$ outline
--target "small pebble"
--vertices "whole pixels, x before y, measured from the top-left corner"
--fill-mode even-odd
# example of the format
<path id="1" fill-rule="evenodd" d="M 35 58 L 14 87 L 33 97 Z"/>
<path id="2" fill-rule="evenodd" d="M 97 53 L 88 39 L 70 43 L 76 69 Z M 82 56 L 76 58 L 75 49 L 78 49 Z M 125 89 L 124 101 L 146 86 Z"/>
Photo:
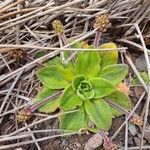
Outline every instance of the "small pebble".
<path id="1" fill-rule="evenodd" d="M 63 139 L 61 144 L 62 144 L 63 147 L 68 146 L 68 141 L 64 139 Z"/>
<path id="2" fill-rule="evenodd" d="M 101 145 L 102 143 L 103 138 L 102 137 L 98 132 L 97 134 L 96 134 L 87 141 L 89 142 L 85 143 L 85 145 L 84 150 L 93 150 Z"/>
<path id="3" fill-rule="evenodd" d="M 146 55 L 142 54 L 135 60 L 135 65 L 138 70 L 141 71 L 147 71 L 147 67 L 146 63 L 145 56 Z M 150 60 L 150 55 L 149 58 Z"/>
<path id="4" fill-rule="evenodd" d="M 129 124 L 129 130 L 130 132 L 134 137 L 137 133 L 137 128 L 135 127 L 136 126 L 130 123 Z"/>

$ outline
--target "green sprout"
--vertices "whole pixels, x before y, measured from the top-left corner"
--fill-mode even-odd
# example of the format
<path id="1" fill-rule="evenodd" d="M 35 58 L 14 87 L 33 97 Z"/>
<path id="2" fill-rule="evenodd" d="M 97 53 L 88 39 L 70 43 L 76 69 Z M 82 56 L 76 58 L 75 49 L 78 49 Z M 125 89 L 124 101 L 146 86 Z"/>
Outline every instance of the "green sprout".
<path id="1" fill-rule="evenodd" d="M 72 45 L 71 44 L 71 48 L 87 48 L 94 49 L 90 51 L 78 51 L 74 61 L 70 62 L 64 64 L 58 56 L 51 60 L 49 60 L 44 64 L 47 66 L 40 69 L 35 73 L 43 85 L 42 90 L 38 92 L 38 93 L 34 100 L 32 105 L 22 110 L 17 117 L 18 117 L 18 121 L 22 122 L 29 118 L 35 110 L 45 113 L 53 113 L 58 110 L 64 114 L 58 118 L 59 120 L 59 128 L 64 130 L 71 131 L 77 131 L 88 130 L 92 132 L 100 132 L 103 136 L 105 150 L 115 146 L 107 136 L 104 132 L 110 129 L 112 122 L 112 118 L 117 117 L 123 114 L 130 115 L 129 111 L 131 108 L 131 102 L 128 96 L 128 87 L 124 84 L 122 82 L 128 73 L 128 66 L 124 64 L 117 64 L 118 60 L 118 51 L 116 50 L 117 46 L 112 42 L 108 43 L 98 46 L 100 37 L 100 35 L 98 39 L 96 36 L 95 40 L 94 45 L 89 45 L 85 42 L 78 42 Z M 62 25 L 59 21 L 55 21 L 53 25 L 56 32 L 60 38 L 64 41 L 64 44 L 67 44 L 65 36 Z M 94 48 L 98 48 L 103 49 L 114 49 L 115 50 L 100 51 L 95 51 Z M 136 122 L 140 119 L 132 116 L 132 122 Z M 64 113 L 73 110 L 77 111 L 70 113 Z M 65 56 L 68 56 L 67 52 L 64 52 Z"/>
<path id="2" fill-rule="evenodd" d="M 108 51 L 107 53 L 94 51 L 81 51 L 83 52 L 78 52 L 74 66 L 73 68 L 67 65 L 58 64 L 45 67 L 37 71 L 37 76 L 44 86 L 42 90 L 38 93 L 36 102 L 44 98 L 58 90 L 63 91 L 61 95 L 39 108 L 40 113 L 41 112 L 51 113 L 59 108 L 61 112 L 65 112 L 70 110 L 77 109 L 78 111 L 73 113 L 64 115 L 59 118 L 59 127 L 62 129 L 76 131 L 84 129 L 88 129 L 92 131 L 104 130 L 108 130 L 110 128 L 112 121 L 112 117 L 120 115 L 121 113 L 113 108 L 108 104 L 107 99 L 111 100 L 117 104 L 123 106 L 126 110 L 130 110 L 131 105 L 128 96 L 124 93 L 117 90 L 118 85 L 119 85 L 128 73 L 128 66 L 123 64 L 112 64 L 113 59 L 114 61 L 113 55 L 111 55 L 112 59 L 109 63 L 105 64 L 106 57 L 110 57 Z M 94 123 L 92 128 L 89 126 L 89 122 Z M 118 62 L 116 59 L 114 63 Z M 102 46 L 108 46 L 107 44 Z M 108 43 L 112 46 L 113 44 Z"/>

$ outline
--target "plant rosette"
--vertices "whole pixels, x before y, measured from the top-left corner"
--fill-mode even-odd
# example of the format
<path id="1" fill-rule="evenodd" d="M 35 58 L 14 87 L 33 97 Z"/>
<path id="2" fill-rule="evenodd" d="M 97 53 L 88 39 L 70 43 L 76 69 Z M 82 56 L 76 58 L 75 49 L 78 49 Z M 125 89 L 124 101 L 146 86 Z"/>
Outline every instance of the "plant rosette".
<path id="1" fill-rule="evenodd" d="M 124 93 L 117 90 L 117 87 L 122 81 L 128 73 L 128 66 L 124 64 L 117 64 L 118 58 L 118 54 L 117 49 L 113 51 L 82 51 L 77 53 L 76 59 L 73 65 L 69 64 L 65 65 L 58 63 L 45 67 L 37 71 L 37 76 L 44 86 L 42 90 L 38 94 L 36 98 L 35 103 L 59 90 L 63 90 L 62 94 L 57 98 L 51 100 L 47 103 L 38 109 L 41 112 L 47 113 L 51 113 L 59 108 L 61 112 L 65 112 L 71 110 L 79 110 L 72 113 L 65 114 L 59 117 L 59 128 L 61 129 L 74 131 L 85 130 L 87 129 L 91 131 L 96 132 L 100 130 L 108 130 L 112 123 L 112 118 L 123 114 L 108 104 L 107 100 L 111 100 L 111 101 L 129 111 L 131 107 L 131 103 L 128 96 Z M 116 45 L 113 43 L 107 43 L 100 46 L 100 48 L 116 48 Z M 74 45 L 75 48 L 80 48 L 81 44 L 79 43 Z"/>

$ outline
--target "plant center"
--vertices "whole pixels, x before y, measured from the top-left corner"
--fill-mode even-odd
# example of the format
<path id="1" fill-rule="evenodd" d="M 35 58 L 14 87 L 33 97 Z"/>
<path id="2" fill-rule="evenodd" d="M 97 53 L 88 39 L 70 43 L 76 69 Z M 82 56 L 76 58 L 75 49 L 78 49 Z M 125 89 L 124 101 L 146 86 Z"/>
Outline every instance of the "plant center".
<path id="1" fill-rule="evenodd" d="M 94 90 L 90 82 L 86 80 L 82 80 L 84 81 L 81 81 L 77 88 L 77 92 L 78 96 L 82 98 L 84 100 L 90 99 L 94 97 Z"/>

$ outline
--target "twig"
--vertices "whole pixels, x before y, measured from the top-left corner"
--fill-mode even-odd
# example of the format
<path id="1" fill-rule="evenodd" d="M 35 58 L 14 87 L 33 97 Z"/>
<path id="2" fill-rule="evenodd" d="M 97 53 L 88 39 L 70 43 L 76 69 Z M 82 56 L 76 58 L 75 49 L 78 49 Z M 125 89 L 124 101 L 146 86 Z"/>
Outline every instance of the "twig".
<path id="1" fill-rule="evenodd" d="M 19 24 L 24 23 L 32 19 L 46 15 L 58 10 L 60 10 L 64 8 L 75 4 L 84 1 L 82 0 L 75 0 L 71 2 L 66 4 L 51 8 L 51 9 L 44 11 L 46 12 L 39 13 L 35 15 L 29 17 L 21 20 L 17 22 L 13 23 L 12 24 L 5 27 L 0 28 L 0 32 L 5 30 L 6 29 L 10 28 Z"/>
<path id="2" fill-rule="evenodd" d="M 12 17 L 18 14 L 22 14 L 30 12 L 34 10 L 37 10 L 38 8 L 39 7 L 35 7 L 33 8 L 28 8 L 19 10 L 9 13 L 6 14 L 2 16 L 0 16 L 0 20 L 2 20 L 6 19 L 10 17 Z"/>
<path id="3" fill-rule="evenodd" d="M 138 78 L 140 82 L 144 88 L 147 93 L 148 93 L 148 86 L 147 88 L 146 84 L 141 76 L 139 72 L 136 68 L 130 57 L 127 55 L 125 55 L 125 57 L 127 60 L 129 64 Z"/>
<path id="4" fill-rule="evenodd" d="M 120 131 L 124 126 L 129 119 L 130 119 L 131 115 L 133 115 L 133 114 L 143 99 L 145 95 L 145 92 L 143 92 L 143 94 L 141 96 L 139 100 L 132 110 L 130 114 L 127 118 L 123 123 L 114 134 L 111 139 L 113 140 L 115 137 L 116 139 L 116 137 Z"/>
<path id="5" fill-rule="evenodd" d="M 13 144 L 6 145 L 2 145 L 0 148 L 1 149 L 7 149 L 19 146 L 24 145 L 30 144 L 35 142 L 33 141 L 35 140 L 29 140 L 31 141 L 27 141 Z M 77 134 L 77 132 L 73 132 L 71 133 L 67 133 L 56 135 L 46 137 L 40 138 L 36 140 L 38 142 L 50 139 L 59 137 L 72 135 Z"/>
<path id="6" fill-rule="evenodd" d="M 145 58 L 147 66 L 148 74 L 149 81 L 148 85 L 149 87 L 150 85 L 150 61 L 148 56 L 148 52 L 145 44 L 144 39 L 140 30 L 138 26 L 139 25 L 135 25 L 137 31 L 140 37 L 140 38 L 144 51 Z M 142 150 L 143 145 L 143 141 L 145 130 L 146 125 L 147 121 L 148 114 L 149 110 L 150 100 L 150 88 L 148 87 L 148 94 L 147 99 L 145 105 L 146 106 L 145 109 L 146 109 L 145 112 L 144 121 L 142 131 L 142 135 L 141 139 L 140 150 Z"/>
<path id="7" fill-rule="evenodd" d="M 0 14 L 4 13 L 6 11 L 10 8 L 25 1 L 26 0 L 20 0 L 16 1 L 16 2 L 11 4 L 0 10 Z"/>
<path id="8" fill-rule="evenodd" d="M 0 109 L 0 114 L 1 114 L 4 107 L 9 97 L 9 96 L 17 82 L 18 82 L 19 79 L 24 70 L 23 70 L 19 72 L 16 78 L 10 87 L 10 88 L 2 103 Z M 0 120 L 1 123 L 2 119 L 2 117 Z"/>
<path id="9" fill-rule="evenodd" d="M 63 113 L 59 113 L 54 115 L 51 115 L 47 117 L 36 122 L 34 122 L 30 124 L 28 124 L 28 125 L 17 130 L 11 133 L 4 136 L 2 137 L 7 137 L 15 135 L 18 133 L 19 133 L 27 129 L 28 128 L 29 128 L 35 125 L 43 122 L 49 120 L 53 118 L 58 118 L 59 116 L 71 113 L 77 112 L 79 110 L 71 110 L 73 111 L 68 111 Z"/>
<path id="10" fill-rule="evenodd" d="M 28 130 L 36 146 L 38 150 L 42 150 L 41 149 L 37 141 L 37 140 L 32 132 L 30 128 L 26 129 Z M 27 124 L 28 123 L 25 123 L 25 127 Z"/>

